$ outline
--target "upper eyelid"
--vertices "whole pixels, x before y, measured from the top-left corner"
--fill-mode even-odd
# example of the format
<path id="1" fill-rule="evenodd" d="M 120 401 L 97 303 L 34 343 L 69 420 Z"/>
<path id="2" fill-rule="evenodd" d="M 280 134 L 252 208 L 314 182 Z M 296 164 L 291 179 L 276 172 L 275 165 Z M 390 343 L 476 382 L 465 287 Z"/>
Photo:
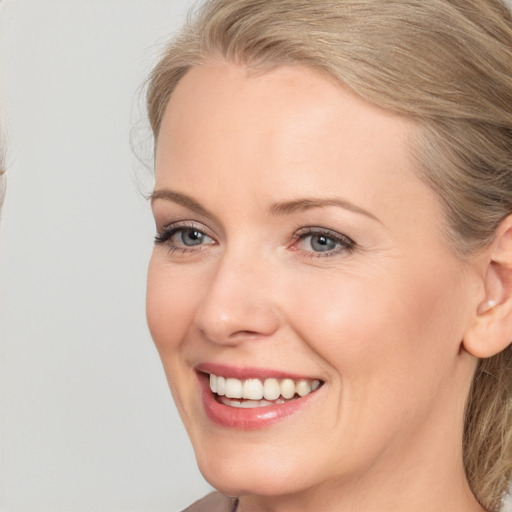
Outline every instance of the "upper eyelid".
<path id="1" fill-rule="evenodd" d="M 307 233 L 305 234 L 314 233 L 330 233 L 334 236 L 347 237 L 347 235 L 345 235 L 337 231 L 332 229 L 319 226 L 303 226 L 305 227 L 300 227 L 295 230 L 296 233 L 300 234 Z"/>
<path id="2" fill-rule="evenodd" d="M 295 229 L 293 232 L 292 238 L 296 236 L 315 234 L 321 234 L 330 235 L 334 238 L 338 238 L 356 243 L 349 236 L 332 229 L 318 226 L 304 226 Z M 185 229 L 189 228 L 204 232 L 204 234 L 213 237 L 212 231 L 206 226 L 200 222 L 191 220 L 184 220 L 182 221 L 177 221 L 169 223 L 163 226 L 159 231 L 162 232 L 169 230 L 184 228 Z"/>
<path id="3" fill-rule="evenodd" d="M 295 231 L 295 236 L 302 236 L 307 235 L 322 234 L 327 236 L 331 236 L 333 239 L 337 239 L 349 242 L 355 245 L 356 243 L 351 237 L 347 235 L 331 229 L 313 226 L 309 227 L 299 228 Z"/>
<path id="4" fill-rule="evenodd" d="M 157 232 L 161 233 L 168 229 L 172 229 L 175 227 L 192 227 L 201 231 L 211 237 L 217 239 L 225 234 L 221 225 L 217 223 L 215 219 L 210 219 L 199 214 L 195 214 L 193 213 L 190 215 L 177 212 L 170 212 L 167 210 L 156 213 L 158 212 L 153 211 L 155 221 L 157 228 Z"/>
<path id="5" fill-rule="evenodd" d="M 163 233 L 167 231 L 170 231 L 182 229 L 195 229 L 202 232 L 208 236 L 213 237 L 211 230 L 199 222 L 191 220 L 184 220 L 182 221 L 176 221 L 170 222 L 166 224 L 159 229 L 159 233 Z"/>

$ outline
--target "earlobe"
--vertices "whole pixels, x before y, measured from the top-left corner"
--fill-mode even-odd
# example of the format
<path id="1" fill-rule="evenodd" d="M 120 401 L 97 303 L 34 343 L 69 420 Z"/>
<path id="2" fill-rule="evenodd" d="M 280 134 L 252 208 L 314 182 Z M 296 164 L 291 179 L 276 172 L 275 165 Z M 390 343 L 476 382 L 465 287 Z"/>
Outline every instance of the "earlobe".
<path id="1" fill-rule="evenodd" d="M 496 238 L 486 252 L 487 257 L 485 262 L 484 283 L 485 296 L 478 306 L 475 317 L 464 337 L 463 346 L 466 351 L 478 358 L 488 358 L 504 350 L 512 341 L 512 214 L 501 223 L 496 233 Z"/>

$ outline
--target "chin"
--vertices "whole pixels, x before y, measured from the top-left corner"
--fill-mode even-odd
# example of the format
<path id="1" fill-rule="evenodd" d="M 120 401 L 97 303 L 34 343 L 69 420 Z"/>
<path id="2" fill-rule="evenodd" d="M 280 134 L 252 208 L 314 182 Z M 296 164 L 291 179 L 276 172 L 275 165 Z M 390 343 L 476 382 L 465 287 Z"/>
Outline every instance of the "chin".
<path id="1" fill-rule="evenodd" d="M 233 442 L 228 445 L 219 442 L 213 443 L 213 449 L 196 448 L 196 454 L 198 466 L 205 480 L 216 489 L 229 496 L 235 496 L 254 495 L 263 497 L 292 495 L 321 484 L 324 475 L 324 469 L 315 464 L 318 460 L 316 456 L 311 460 L 297 449 L 297 445 L 281 447 L 272 443 L 264 444 L 249 440 L 242 442 Z"/>
<path id="2" fill-rule="evenodd" d="M 253 465 L 242 468 L 238 466 L 232 465 L 225 461 L 218 464 L 207 463 L 206 465 L 199 464 L 199 468 L 206 481 L 216 489 L 228 496 L 235 496 L 237 497 L 245 495 L 271 496 L 290 494 L 298 491 L 294 487 L 286 484 L 287 481 L 293 480 L 292 476 L 279 470 L 273 471 L 269 470 L 268 465 L 262 462 L 255 467 Z"/>
<path id="3" fill-rule="evenodd" d="M 288 484 L 296 481 L 297 470 L 282 462 L 290 458 L 281 453 L 274 447 L 263 447 L 255 443 L 251 445 L 249 440 L 245 446 L 235 442 L 227 446 L 220 442 L 211 450 L 196 449 L 196 456 L 199 469 L 206 481 L 216 489 L 229 496 L 254 495 L 267 496 L 291 493 L 297 490 Z M 274 452 L 274 456 L 269 456 L 268 451 Z"/>

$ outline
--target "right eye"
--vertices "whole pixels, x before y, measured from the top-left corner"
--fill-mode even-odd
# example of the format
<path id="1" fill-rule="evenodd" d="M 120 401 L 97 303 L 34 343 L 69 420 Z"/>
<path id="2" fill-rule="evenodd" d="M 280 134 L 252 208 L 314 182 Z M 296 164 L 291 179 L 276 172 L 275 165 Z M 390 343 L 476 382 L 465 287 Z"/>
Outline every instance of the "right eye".
<path id="1" fill-rule="evenodd" d="M 195 246 L 202 245 L 204 241 L 208 239 L 207 235 L 196 229 L 179 229 L 172 235 L 171 240 L 176 244 L 181 244 L 185 246 Z"/>
<path id="2" fill-rule="evenodd" d="M 202 246 L 215 244 L 215 241 L 203 231 L 194 226 L 185 226 L 168 226 L 155 236 L 155 244 L 160 245 L 167 245 L 171 251 L 179 250 L 183 251 L 196 250 L 201 248 Z"/>

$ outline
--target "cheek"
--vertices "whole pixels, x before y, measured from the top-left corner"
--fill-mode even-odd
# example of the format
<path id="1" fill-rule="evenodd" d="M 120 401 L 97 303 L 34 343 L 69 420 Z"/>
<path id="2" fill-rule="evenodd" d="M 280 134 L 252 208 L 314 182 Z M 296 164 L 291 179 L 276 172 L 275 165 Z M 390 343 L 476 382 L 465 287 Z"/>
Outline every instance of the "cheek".
<path id="1" fill-rule="evenodd" d="M 407 275 L 407 279 L 387 278 L 383 274 L 376 280 L 369 274 L 364 277 L 354 274 L 310 283 L 309 292 L 290 294 L 295 299 L 290 308 L 295 310 L 296 329 L 321 361 L 327 364 L 335 397 L 330 416 L 324 421 L 334 435 L 349 436 L 353 445 L 371 451 L 379 441 L 385 442 L 390 433 L 405 430 L 414 432 L 443 399 L 447 389 L 451 388 L 460 342 L 461 320 L 456 308 L 461 301 L 455 281 L 446 286 L 446 282 L 429 279 L 427 273 L 422 276 Z"/>
<path id="2" fill-rule="evenodd" d="M 296 298 L 290 308 L 297 318 L 301 337 L 306 340 L 317 354 L 350 382 L 357 380 L 370 386 L 373 375 L 397 381 L 397 389 L 401 379 L 416 380 L 418 373 L 436 372 L 436 367 L 440 362 L 448 366 L 458 352 L 464 329 L 464 296 L 460 286 L 460 276 L 455 277 L 448 272 L 442 273 L 437 269 L 435 277 L 426 268 L 421 272 L 407 271 L 406 267 L 398 271 L 381 267 L 378 274 L 367 268 L 365 274 L 338 274 L 329 279 L 317 280 L 313 283 L 306 283 L 302 290 L 290 295 Z"/>
<path id="3" fill-rule="evenodd" d="M 167 354 L 172 354 L 178 350 L 194 317 L 197 298 L 199 292 L 198 287 L 193 285 L 199 280 L 185 277 L 182 272 L 177 271 L 162 258 L 154 254 L 151 259 L 148 270 L 146 301 L 146 313 L 149 329 L 154 342 L 162 358 Z"/>
<path id="4" fill-rule="evenodd" d="M 183 277 L 182 273 L 167 262 L 165 258 L 158 254 L 153 254 L 148 270 L 146 302 L 146 312 L 149 329 L 153 340 L 159 354 L 170 389 L 179 412 L 185 425 L 188 429 L 193 422 L 194 413 L 191 413 L 186 404 L 192 404 L 193 388 L 190 384 L 190 377 L 188 369 L 185 363 L 185 355 L 187 333 L 193 323 L 195 312 L 194 306 L 197 300 L 198 290 L 193 285 L 197 280 Z"/>

